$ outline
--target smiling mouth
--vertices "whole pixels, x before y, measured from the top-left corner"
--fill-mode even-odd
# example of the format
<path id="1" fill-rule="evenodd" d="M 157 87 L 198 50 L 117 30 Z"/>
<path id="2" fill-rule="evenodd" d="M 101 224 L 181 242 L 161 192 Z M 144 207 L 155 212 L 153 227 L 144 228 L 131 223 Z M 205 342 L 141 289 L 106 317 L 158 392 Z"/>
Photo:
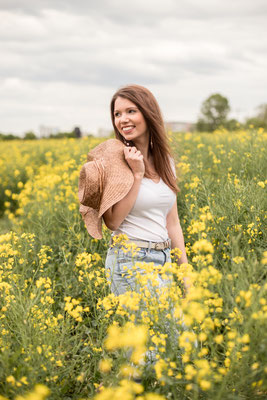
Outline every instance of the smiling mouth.
<path id="1" fill-rule="evenodd" d="M 127 133 L 132 131 L 135 127 L 136 126 L 126 126 L 128 127 L 123 127 L 122 130 L 124 133 Z"/>

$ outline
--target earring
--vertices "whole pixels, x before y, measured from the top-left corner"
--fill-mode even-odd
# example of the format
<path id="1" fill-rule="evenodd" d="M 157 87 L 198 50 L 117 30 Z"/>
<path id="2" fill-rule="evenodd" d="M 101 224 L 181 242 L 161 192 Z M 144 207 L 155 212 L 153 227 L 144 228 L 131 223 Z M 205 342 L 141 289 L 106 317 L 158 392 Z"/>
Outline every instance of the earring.
<path id="1" fill-rule="evenodd" d="M 150 142 L 150 146 L 152 150 L 153 148 L 153 142 L 151 137 Z"/>
<path id="2" fill-rule="evenodd" d="M 130 145 L 128 141 L 123 137 L 123 141 L 126 146 L 129 146 Z"/>

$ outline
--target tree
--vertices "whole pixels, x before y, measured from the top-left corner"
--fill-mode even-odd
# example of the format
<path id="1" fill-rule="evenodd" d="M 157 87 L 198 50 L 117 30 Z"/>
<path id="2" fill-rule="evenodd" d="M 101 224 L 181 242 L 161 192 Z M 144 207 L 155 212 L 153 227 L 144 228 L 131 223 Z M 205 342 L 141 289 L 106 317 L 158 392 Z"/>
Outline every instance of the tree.
<path id="1" fill-rule="evenodd" d="M 21 137 L 13 135 L 14 134 L 4 134 L 0 133 L 0 140 L 21 140 Z"/>
<path id="2" fill-rule="evenodd" d="M 257 116 L 267 127 L 267 103 L 266 103 L 264 104 L 263 104 L 259 106 L 258 107 L 259 112 Z"/>
<path id="3" fill-rule="evenodd" d="M 210 95 L 202 104 L 201 109 L 201 115 L 197 122 L 197 130 L 202 131 L 207 131 L 211 132 L 218 128 L 219 126 L 223 126 L 227 120 L 227 116 L 230 110 L 230 106 L 227 98 L 217 93 Z"/>
<path id="4" fill-rule="evenodd" d="M 261 104 L 261 105 L 257 107 L 258 112 L 254 117 L 246 119 L 246 126 L 252 125 L 256 128 L 261 128 L 267 129 L 267 103 L 265 104 Z"/>
<path id="5" fill-rule="evenodd" d="M 233 118 L 234 119 L 227 120 L 225 124 L 224 123 L 225 128 L 229 130 L 230 131 L 232 131 L 237 130 L 241 128 L 241 125 L 239 121 Z"/>
<path id="6" fill-rule="evenodd" d="M 36 134 L 35 136 L 34 132 L 30 131 L 28 132 L 26 132 L 23 139 L 26 140 L 33 140 L 37 139 Z"/>
<path id="7" fill-rule="evenodd" d="M 48 138 L 48 139 L 53 138 L 59 139 L 70 138 L 77 138 L 77 128 L 80 132 L 80 129 L 76 127 L 73 131 L 69 132 L 59 132 L 56 134 L 50 134 Z M 81 131 L 80 134 L 81 136 Z"/>

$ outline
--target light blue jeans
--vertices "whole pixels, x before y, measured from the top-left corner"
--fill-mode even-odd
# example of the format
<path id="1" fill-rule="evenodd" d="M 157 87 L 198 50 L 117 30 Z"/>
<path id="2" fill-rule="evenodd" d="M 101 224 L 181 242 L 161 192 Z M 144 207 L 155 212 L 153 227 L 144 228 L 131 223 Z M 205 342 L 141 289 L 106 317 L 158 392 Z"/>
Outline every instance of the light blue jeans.
<path id="1" fill-rule="evenodd" d="M 147 273 L 140 267 L 132 269 L 136 262 L 154 263 L 155 266 L 163 265 L 167 262 L 171 262 L 171 258 L 170 253 L 171 249 L 169 248 L 163 250 L 159 250 L 142 248 L 138 251 L 134 257 L 130 252 L 126 253 L 119 247 L 109 247 L 105 262 L 105 270 L 108 282 L 112 292 L 117 296 L 126 292 L 127 291 L 138 291 L 138 287 L 136 281 L 136 276 L 137 272 L 143 274 Z M 158 274 L 158 287 L 160 288 L 170 284 L 170 279 L 164 279 Z"/>
<path id="2" fill-rule="evenodd" d="M 117 296 L 129 291 L 134 291 L 139 292 L 140 287 L 136 279 L 137 273 L 146 274 L 146 271 L 140 267 L 135 266 L 136 262 L 152 263 L 156 266 L 162 266 L 167 262 L 171 262 L 170 248 L 160 250 L 141 248 L 133 258 L 131 253 L 125 253 L 121 247 L 115 247 L 115 246 L 108 249 L 105 265 L 106 276 L 112 292 Z M 163 288 L 171 283 L 171 278 L 163 279 L 159 273 L 157 277 L 158 284 L 157 288 Z M 146 357 L 147 361 L 152 363 L 156 361 L 157 350 L 150 351 L 149 349 L 146 353 Z M 148 283 L 147 287 L 153 296 L 155 292 L 155 288 Z M 128 356 L 130 356 L 130 352 Z"/>
<path id="3" fill-rule="evenodd" d="M 138 283 L 136 281 L 136 277 L 137 273 L 146 274 L 146 271 L 140 267 L 132 269 L 137 261 L 148 263 L 153 263 L 157 266 L 162 266 L 167 262 L 171 262 L 170 248 L 162 250 L 149 249 L 141 248 L 134 257 L 130 253 L 126 253 L 119 247 L 110 247 L 108 250 L 105 262 L 105 270 L 108 282 L 112 292 L 117 296 L 126 292 L 127 291 L 139 291 Z M 158 284 L 157 288 L 163 288 L 170 285 L 173 279 L 171 275 L 164 278 L 158 273 L 157 278 Z M 156 350 L 148 351 L 146 353 L 147 360 L 152 363 L 156 361 L 157 348 Z M 179 328 L 173 331 L 169 338 L 174 344 L 177 344 L 177 340 L 180 333 Z M 166 319 L 162 327 L 165 332 L 171 333 L 169 327 L 169 321 Z M 149 289 L 151 294 L 154 295 L 155 289 L 153 286 L 148 284 L 147 288 Z M 174 313 L 172 308 L 170 305 L 170 309 L 165 312 Z M 182 323 L 183 330 L 187 330 L 186 326 Z"/>

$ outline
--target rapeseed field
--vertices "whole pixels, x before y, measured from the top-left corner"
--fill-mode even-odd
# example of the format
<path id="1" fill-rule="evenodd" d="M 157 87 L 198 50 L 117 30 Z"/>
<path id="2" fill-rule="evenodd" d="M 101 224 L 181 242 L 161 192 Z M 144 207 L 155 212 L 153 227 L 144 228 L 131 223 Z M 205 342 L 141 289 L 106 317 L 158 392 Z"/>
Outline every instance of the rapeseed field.
<path id="1" fill-rule="evenodd" d="M 266 238 L 266 131 L 253 129 L 233 133 L 221 129 L 210 134 L 168 132 L 170 143 L 176 163 L 179 188 L 178 210 L 186 244 L 189 264 L 166 263 L 162 268 L 135 261 L 135 248 L 128 246 L 123 236 L 117 238 L 124 252 L 130 251 L 141 289 L 115 297 L 110 291 L 104 269 L 104 262 L 111 232 L 104 227 L 104 240 L 90 239 L 80 214 L 77 192 L 79 173 L 89 151 L 104 139 L 95 138 L 2 142 L 0 153 L 0 220 L 9 222 L 11 230 L 4 229 L 4 223 L 0 235 L 0 399 L 32 400 L 59 399 L 131 400 L 196 399 L 262 399 L 267 397 L 267 296 L 266 267 L 267 261 Z M 157 278 L 159 274 L 169 279 L 169 285 L 163 289 L 157 288 Z M 193 284 L 185 294 L 182 282 L 188 276 Z M 179 249 L 175 249 L 172 256 L 179 256 Z M 144 269 L 146 274 L 137 274 Z"/>

